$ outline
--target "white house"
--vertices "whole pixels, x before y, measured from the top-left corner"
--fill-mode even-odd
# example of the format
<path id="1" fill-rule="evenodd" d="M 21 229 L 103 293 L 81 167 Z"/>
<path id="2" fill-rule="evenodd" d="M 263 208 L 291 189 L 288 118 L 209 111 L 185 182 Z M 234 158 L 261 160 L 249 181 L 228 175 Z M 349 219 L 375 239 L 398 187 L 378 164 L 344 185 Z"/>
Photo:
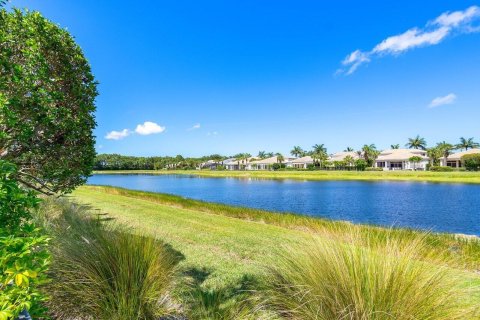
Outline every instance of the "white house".
<path id="1" fill-rule="evenodd" d="M 375 167 L 382 168 L 385 170 L 426 170 L 427 164 L 429 163 L 429 159 L 425 150 L 413 149 L 389 149 L 381 152 L 375 162 Z M 421 161 L 417 162 L 413 162 L 409 159 L 413 157 L 419 157 Z"/>
<path id="2" fill-rule="evenodd" d="M 447 157 L 446 161 L 446 163 L 444 158 L 441 159 L 441 165 L 443 166 L 447 166 L 455 168 L 462 167 L 463 167 L 463 164 L 461 158 L 465 155 L 472 154 L 476 154 L 480 153 L 480 149 L 476 148 L 465 151 L 459 152 L 452 154 Z"/>
<path id="3" fill-rule="evenodd" d="M 306 169 L 308 166 L 309 165 L 313 164 L 314 162 L 311 156 L 305 156 L 293 160 L 291 161 L 291 165 L 293 168 L 302 169 Z"/>
<path id="4" fill-rule="evenodd" d="M 274 156 L 269 158 L 259 160 L 255 160 L 248 163 L 247 168 L 247 170 L 270 170 L 275 163 L 279 163 L 277 157 L 278 156 Z M 281 164 L 283 164 L 287 167 L 292 167 L 292 162 L 294 158 L 285 157 Z"/>
<path id="5" fill-rule="evenodd" d="M 223 161 L 223 165 L 225 166 L 226 170 L 237 170 L 248 169 L 250 162 L 254 161 L 256 159 L 252 157 L 249 158 L 240 160 L 235 158 L 230 158 Z"/>

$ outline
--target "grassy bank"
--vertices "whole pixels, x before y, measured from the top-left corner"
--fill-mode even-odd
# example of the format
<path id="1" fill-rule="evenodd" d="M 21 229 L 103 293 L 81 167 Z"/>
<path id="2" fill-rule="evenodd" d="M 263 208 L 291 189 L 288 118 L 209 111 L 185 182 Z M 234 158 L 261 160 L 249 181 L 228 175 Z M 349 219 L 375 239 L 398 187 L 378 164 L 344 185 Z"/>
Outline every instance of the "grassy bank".
<path id="1" fill-rule="evenodd" d="M 124 170 L 114 170 L 110 171 L 96 171 L 95 174 L 155 174 L 159 175 L 170 174 L 195 175 L 205 177 L 223 177 L 244 178 L 267 179 L 285 179 L 308 180 L 320 181 L 325 180 L 346 180 L 369 181 L 379 181 L 383 180 L 404 181 L 436 182 L 441 183 L 480 183 L 480 172 L 441 172 L 419 171 L 354 171 L 224 171 L 202 170 Z"/>
<path id="2" fill-rule="evenodd" d="M 118 188 L 98 186 L 86 186 L 78 189 L 73 195 L 75 200 L 91 206 L 100 213 L 104 213 L 145 233 L 154 235 L 170 243 L 187 256 L 192 268 L 205 268 L 213 272 L 207 278 L 208 282 L 222 282 L 227 279 L 237 278 L 257 271 L 259 263 L 277 246 L 287 244 L 296 244 L 311 240 L 312 236 L 323 236 L 348 237 L 352 229 L 358 229 L 365 243 L 381 242 L 386 229 L 368 225 L 353 225 L 347 222 L 338 222 L 292 214 L 277 213 L 205 202 L 169 195 L 129 190 Z M 428 246 L 427 250 L 435 250 L 451 257 L 455 268 L 472 272 L 480 269 L 480 241 L 448 234 L 428 234 L 427 238 Z M 400 241 L 408 241 L 417 237 L 419 232 L 406 229 L 394 229 L 391 233 Z"/>

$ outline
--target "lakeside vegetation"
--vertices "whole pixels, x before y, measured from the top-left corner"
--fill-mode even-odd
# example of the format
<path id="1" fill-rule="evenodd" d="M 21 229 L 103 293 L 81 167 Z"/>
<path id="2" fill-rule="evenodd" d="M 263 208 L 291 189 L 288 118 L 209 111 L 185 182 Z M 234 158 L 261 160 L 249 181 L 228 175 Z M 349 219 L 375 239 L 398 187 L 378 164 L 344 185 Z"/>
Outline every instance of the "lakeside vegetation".
<path id="1" fill-rule="evenodd" d="M 409 272 L 413 275 L 422 275 L 436 283 L 430 287 L 418 287 L 417 300 L 433 294 L 429 289 L 439 290 L 432 296 L 441 299 L 455 281 L 456 297 L 463 297 L 454 303 L 469 312 L 473 302 L 478 303 L 480 278 L 478 277 L 480 245 L 479 240 L 446 234 L 430 234 L 404 229 L 388 229 L 313 218 L 291 214 L 283 214 L 203 202 L 175 196 L 136 191 L 110 187 L 87 186 L 77 189 L 73 195 L 73 201 L 90 206 L 91 213 L 105 215 L 117 222 L 131 227 L 133 232 L 155 237 L 170 244 L 174 250 L 181 252 L 184 257 L 179 266 L 181 275 L 187 283 L 195 283 L 194 287 L 201 302 L 210 299 L 207 306 L 197 301 L 191 301 L 186 308 L 195 308 L 189 312 L 200 312 L 198 307 L 208 314 L 213 310 L 224 315 L 238 312 L 245 307 L 243 301 L 255 301 L 255 305 L 247 308 L 260 308 L 262 312 L 274 312 L 281 318 L 287 306 L 263 300 L 262 291 L 281 284 L 278 277 L 268 280 L 264 274 L 271 274 L 267 267 L 278 268 L 299 268 L 287 260 L 280 259 L 284 249 L 295 258 L 313 250 L 319 255 L 322 241 L 332 241 L 333 249 L 324 252 L 322 257 L 345 262 L 342 257 L 349 257 L 353 250 L 359 254 L 367 254 L 350 266 L 353 270 L 352 278 L 334 278 L 349 285 L 349 292 L 357 290 L 362 286 L 370 290 L 362 293 L 364 299 L 372 298 L 371 302 L 380 310 L 389 306 L 375 303 L 375 298 L 387 297 L 395 292 L 375 292 L 378 288 L 370 286 L 377 281 L 388 281 L 382 277 L 390 272 Z M 390 267 L 385 273 L 368 274 L 378 266 L 377 262 Z M 314 276 L 307 266 L 302 270 L 297 270 L 297 277 Z M 406 278 L 395 278 L 399 287 L 417 280 Z M 394 254 L 385 260 L 379 261 L 370 258 L 377 257 L 380 252 Z M 285 318 L 302 319 L 325 319 L 312 316 L 289 316 Z M 303 278 L 311 283 L 294 284 L 305 286 L 317 286 L 319 282 Z M 180 286 L 180 296 L 184 299 L 191 296 Z M 420 270 L 414 269 L 419 265 L 411 261 L 424 261 L 420 264 L 428 268 Z M 236 317 L 207 317 L 197 319 L 233 319 Z M 318 301 L 311 305 L 312 309 L 321 306 L 324 302 Z M 404 261 L 398 269 L 393 268 L 396 264 L 391 261 Z M 418 307 L 428 308 L 429 304 L 422 300 Z M 458 315 L 452 318 L 469 318 L 467 314 Z M 384 319 L 381 317 L 365 316 L 364 319 Z M 413 301 L 406 299 L 402 303 L 412 305 Z M 328 267 L 319 260 L 315 265 Z M 255 296 L 243 296 L 248 292 L 254 292 Z M 441 274 L 430 274 L 433 269 Z M 434 319 L 447 319 L 448 317 L 434 317 Z M 464 290 L 472 297 L 466 298 Z M 370 267 L 359 262 L 371 263 Z M 352 307 L 361 308 L 356 302 Z M 307 301 L 298 301 L 298 306 Z M 411 269 L 402 269 L 408 265 Z M 362 284 L 363 279 L 369 282 Z M 448 284 L 447 288 L 440 284 Z"/>
<path id="2" fill-rule="evenodd" d="M 203 177 L 213 177 L 224 178 L 229 177 L 233 178 L 272 179 L 289 179 L 318 181 L 333 180 L 382 181 L 382 180 L 403 181 L 433 182 L 444 183 L 480 183 L 480 172 L 451 171 L 447 172 L 423 171 L 334 171 L 336 170 L 322 171 L 294 170 L 266 171 L 231 171 L 209 170 L 107 170 L 103 171 L 94 171 L 94 174 L 142 174 L 165 175 L 171 174 L 188 175 L 193 175 Z"/>
<path id="3" fill-rule="evenodd" d="M 434 234 L 406 229 L 390 229 L 230 206 L 187 199 L 176 196 L 97 186 L 83 186 L 96 162 L 94 144 L 96 81 L 82 52 L 69 33 L 46 19 L 38 12 L 0 10 L 0 58 L 2 62 L 0 92 L 0 320 L 13 320 L 32 316 L 36 319 L 88 320 L 92 319 L 135 320 L 180 319 L 220 320 L 287 319 L 363 319 L 478 319 L 480 296 L 480 240 L 475 237 L 447 234 Z M 164 171 L 155 173 L 204 174 L 210 176 L 233 176 L 248 178 L 277 178 L 327 180 L 338 174 L 338 179 L 361 180 L 381 180 L 384 172 L 324 172 L 290 171 L 266 172 Z M 363 147 L 362 168 L 370 164 L 376 152 L 374 144 Z M 176 158 L 165 164 L 167 168 L 189 168 L 193 163 Z M 315 145 L 312 155 L 320 165 L 326 155 L 323 145 Z M 428 173 L 402 173 L 404 180 L 414 180 Z M 152 165 L 151 159 L 142 164 L 136 158 L 133 163 L 135 169 Z M 435 177 L 444 179 L 453 173 L 433 173 Z M 247 161 L 249 154 L 237 154 L 237 160 Z M 463 173 L 458 178 L 474 177 L 477 184 L 477 175 Z M 297 147 L 291 152 L 302 153 L 301 148 Z M 276 154 L 280 166 L 283 156 Z M 413 148 L 423 145 L 411 143 Z"/>

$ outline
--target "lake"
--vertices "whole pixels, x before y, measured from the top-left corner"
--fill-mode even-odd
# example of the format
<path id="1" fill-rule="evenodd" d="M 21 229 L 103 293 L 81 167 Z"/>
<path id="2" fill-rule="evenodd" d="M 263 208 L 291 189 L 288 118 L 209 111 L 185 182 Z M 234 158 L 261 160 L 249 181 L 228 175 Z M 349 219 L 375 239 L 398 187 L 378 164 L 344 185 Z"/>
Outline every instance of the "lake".
<path id="1" fill-rule="evenodd" d="M 88 179 L 88 184 L 117 186 L 129 189 L 172 194 L 194 199 L 274 211 L 298 213 L 318 217 L 387 226 L 404 226 L 446 232 L 480 235 L 480 185 L 466 184 L 452 184 L 388 181 L 373 182 L 355 181 L 312 181 L 223 178 L 210 178 L 181 175 L 94 175 Z"/>

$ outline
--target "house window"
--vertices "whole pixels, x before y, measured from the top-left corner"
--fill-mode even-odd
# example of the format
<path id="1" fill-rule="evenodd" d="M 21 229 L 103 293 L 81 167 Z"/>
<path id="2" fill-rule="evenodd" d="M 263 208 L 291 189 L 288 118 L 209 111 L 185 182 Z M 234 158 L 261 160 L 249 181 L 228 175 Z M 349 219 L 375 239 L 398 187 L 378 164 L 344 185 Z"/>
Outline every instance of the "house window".
<path id="1" fill-rule="evenodd" d="M 402 167 L 402 162 L 391 162 L 390 164 L 390 168 L 395 169 L 402 169 L 403 165 Z"/>
<path id="2" fill-rule="evenodd" d="M 456 168 L 457 166 L 457 162 L 455 161 L 447 161 L 447 165 L 448 167 L 452 167 Z"/>
<path id="3" fill-rule="evenodd" d="M 377 162 L 377 167 L 381 168 L 385 168 L 385 162 Z"/>

